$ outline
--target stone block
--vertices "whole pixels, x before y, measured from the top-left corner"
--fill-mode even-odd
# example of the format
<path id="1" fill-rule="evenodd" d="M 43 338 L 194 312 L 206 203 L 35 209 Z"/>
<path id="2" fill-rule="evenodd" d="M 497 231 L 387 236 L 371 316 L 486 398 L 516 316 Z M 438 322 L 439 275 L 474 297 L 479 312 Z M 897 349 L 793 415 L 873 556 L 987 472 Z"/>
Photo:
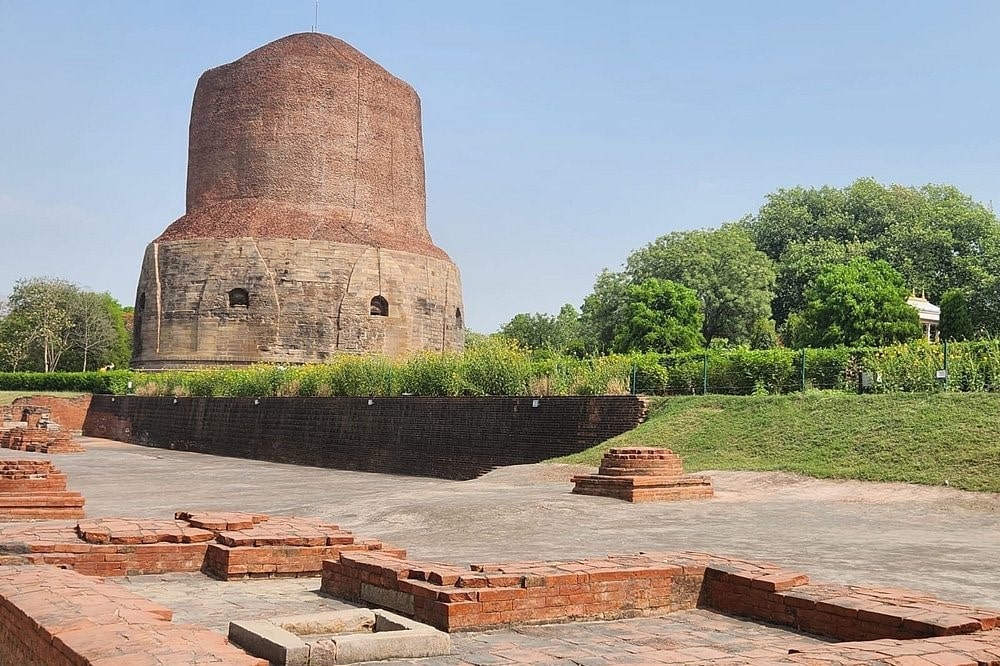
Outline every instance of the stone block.
<path id="1" fill-rule="evenodd" d="M 382 610 L 355 609 L 349 610 L 272 618 L 268 620 L 248 622 L 231 622 L 229 632 L 229 638 L 252 654 L 264 658 L 277 665 L 318 666 L 397 659 L 413 659 L 449 654 L 451 647 L 450 636 L 431 627 Z"/>
<path id="2" fill-rule="evenodd" d="M 230 621 L 228 634 L 229 640 L 253 655 L 263 658 L 274 664 L 289 666 L 310 666 L 310 647 L 298 636 L 269 621 Z"/>

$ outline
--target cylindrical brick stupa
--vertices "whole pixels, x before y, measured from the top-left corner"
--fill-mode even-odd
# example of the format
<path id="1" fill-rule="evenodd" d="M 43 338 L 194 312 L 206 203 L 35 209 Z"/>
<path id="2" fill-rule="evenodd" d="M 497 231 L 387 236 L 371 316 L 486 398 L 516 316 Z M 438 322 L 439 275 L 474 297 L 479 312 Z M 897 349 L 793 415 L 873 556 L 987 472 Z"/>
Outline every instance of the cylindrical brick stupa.
<path id="1" fill-rule="evenodd" d="M 136 297 L 133 368 L 154 369 L 263 362 L 290 363 L 321 362 L 338 353 L 382 353 L 395 357 L 422 350 L 461 350 L 464 336 L 462 295 L 458 269 L 445 252 L 434 245 L 426 227 L 424 170 L 419 98 L 413 89 L 345 42 L 320 33 L 303 33 L 282 38 L 201 76 L 195 92 L 190 127 L 186 214 L 169 226 L 145 251 Z"/>

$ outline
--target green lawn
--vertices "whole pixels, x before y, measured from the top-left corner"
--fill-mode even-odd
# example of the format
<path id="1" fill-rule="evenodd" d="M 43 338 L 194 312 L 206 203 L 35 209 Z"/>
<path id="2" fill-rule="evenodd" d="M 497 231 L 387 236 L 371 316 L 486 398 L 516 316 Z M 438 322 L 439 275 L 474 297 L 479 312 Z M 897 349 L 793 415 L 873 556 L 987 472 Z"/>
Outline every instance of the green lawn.
<path id="1" fill-rule="evenodd" d="M 553 461 L 597 465 L 605 449 L 615 446 L 665 446 L 682 455 L 687 471 L 718 470 L 785 471 L 817 477 L 948 485 L 968 490 L 1000 492 L 1000 394 L 976 393 L 863 395 L 819 391 L 785 396 L 689 396 L 654 399 L 648 420 L 636 429 L 579 454 L 557 459 Z"/>
<path id="2" fill-rule="evenodd" d="M 83 393 L 77 392 L 41 391 L 27 391 L 0 391 L 0 405 L 10 405 L 16 398 L 34 395 L 48 395 L 60 397 L 67 397 L 71 398 L 83 395 Z"/>

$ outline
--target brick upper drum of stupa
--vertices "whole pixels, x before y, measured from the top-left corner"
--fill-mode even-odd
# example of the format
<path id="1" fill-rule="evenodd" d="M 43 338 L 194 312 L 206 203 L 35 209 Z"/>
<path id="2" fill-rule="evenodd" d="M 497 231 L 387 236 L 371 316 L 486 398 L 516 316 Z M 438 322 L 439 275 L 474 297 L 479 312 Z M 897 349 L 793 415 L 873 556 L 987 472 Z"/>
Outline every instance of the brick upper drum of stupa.
<path id="1" fill-rule="evenodd" d="M 190 121 L 186 211 L 146 248 L 136 294 L 132 366 L 145 369 L 223 365 L 320 362 L 341 353 L 399 356 L 421 351 L 460 351 L 464 344 L 464 308 L 458 267 L 432 240 L 426 224 L 426 201 L 420 101 L 413 88 L 343 41 L 317 32 L 284 37 L 201 75 L 195 92 Z"/>
<path id="2" fill-rule="evenodd" d="M 680 456 L 668 449 L 649 447 L 628 448 L 612 448 L 604 456 L 597 474 L 573 476 L 572 480 L 575 485 L 572 493 L 615 498 L 631 502 L 667 501 L 708 498 L 714 496 L 710 477 L 684 474 Z"/>

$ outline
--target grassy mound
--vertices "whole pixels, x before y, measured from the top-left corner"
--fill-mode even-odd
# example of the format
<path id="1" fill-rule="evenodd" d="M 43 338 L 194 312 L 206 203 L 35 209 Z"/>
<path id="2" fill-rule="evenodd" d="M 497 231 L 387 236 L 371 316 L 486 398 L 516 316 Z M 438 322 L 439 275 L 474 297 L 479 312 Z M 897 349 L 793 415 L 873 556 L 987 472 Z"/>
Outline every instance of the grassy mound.
<path id="1" fill-rule="evenodd" d="M 597 465 L 604 451 L 613 446 L 665 446 L 682 455 L 687 471 L 710 470 L 788 471 L 816 477 L 947 485 L 967 490 L 1000 492 L 1000 394 L 964 393 L 856 395 L 836 392 L 814 392 L 780 396 L 692 396 L 657 399 L 651 405 L 649 420 L 636 429 L 579 454 L 553 461 Z"/>

